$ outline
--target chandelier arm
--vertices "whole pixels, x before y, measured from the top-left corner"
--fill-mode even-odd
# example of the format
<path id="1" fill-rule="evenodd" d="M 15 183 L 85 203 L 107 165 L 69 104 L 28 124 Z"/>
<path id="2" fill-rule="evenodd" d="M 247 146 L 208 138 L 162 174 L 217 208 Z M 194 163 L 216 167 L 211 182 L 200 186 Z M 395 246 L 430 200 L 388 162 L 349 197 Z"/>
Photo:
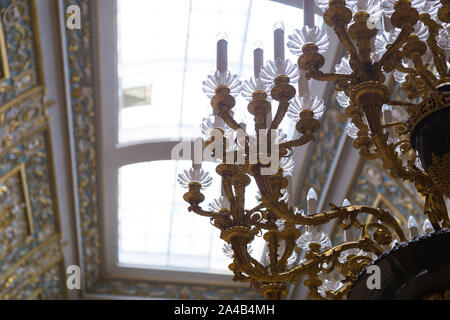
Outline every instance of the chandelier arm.
<path id="1" fill-rule="evenodd" d="M 214 226 L 222 231 L 222 232 L 228 228 L 232 227 L 233 226 L 233 222 L 230 217 L 226 214 L 222 213 L 212 212 L 202 210 L 202 208 L 196 204 L 191 204 L 191 205 L 188 209 L 189 212 L 193 212 L 201 216 L 208 217 L 210 217 L 212 222 Z"/>
<path id="2" fill-rule="evenodd" d="M 417 74 L 416 70 L 412 68 L 406 67 L 401 63 L 398 63 L 395 67 L 395 69 L 403 73 L 412 74 Z"/>
<path id="3" fill-rule="evenodd" d="M 436 39 L 442 26 L 441 26 L 431 19 L 430 15 L 426 13 L 422 13 L 420 16 L 420 20 L 427 26 L 429 31 L 429 35 L 427 39 L 427 43 L 429 48 L 433 55 L 433 59 L 437 70 L 441 78 L 447 77 L 447 70 L 448 70 L 446 62 L 446 56 L 444 50 L 438 46 Z"/>
<path id="4" fill-rule="evenodd" d="M 234 130 L 240 130 L 238 129 L 245 131 L 242 126 L 240 126 L 230 114 L 228 111 L 224 111 L 217 114 L 224 120 L 226 124 Z"/>
<path id="5" fill-rule="evenodd" d="M 413 61 L 415 67 L 419 75 L 425 82 L 427 84 L 431 91 L 435 91 L 435 86 L 434 81 L 436 81 L 435 77 L 434 79 L 430 76 L 430 72 L 426 69 L 423 63 L 422 57 L 419 53 L 415 52 L 414 52 L 411 57 Z"/>
<path id="6" fill-rule="evenodd" d="M 367 125 L 364 121 L 363 118 L 363 114 L 356 105 L 352 103 L 346 110 L 346 115 L 350 118 L 352 123 L 361 131 L 368 132 L 369 129 Z"/>
<path id="7" fill-rule="evenodd" d="M 372 161 L 380 158 L 380 156 L 378 154 L 374 153 L 372 153 L 368 150 L 364 149 L 360 149 L 359 155 L 368 160 L 372 160 Z"/>
<path id="8" fill-rule="evenodd" d="M 405 126 L 405 123 L 401 122 L 390 122 L 392 123 L 383 124 L 382 127 L 384 129 L 397 126 Z"/>
<path id="9" fill-rule="evenodd" d="M 283 271 L 287 264 L 287 262 L 289 258 L 292 254 L 296 246 L 296 240 L 300 234 L 299 233 L 295 228 L 291 228 L 289 229 L 293 229 L 296 231 L 291 232 L 287 235 L 286 234 L 285 242 L 285 246 L 283 254 L 278 263 L 277 270 L 278 272 Z M 297 231 L 298 235 L 294 232 Z"/>
<path id="10" fill-rule="evenodd" d="M 408 24 L 404 24 L 402 28 L 400 33 L 397 38 L 392 45 L 388 47 L 388 48 L 379 61 L 374 64 L 374 65 L 376 72 L 381 72 L 381 70 L 385 63 L 390 59 L 393 54 L 401 48 L 403 44 L 405 44 L 408 39 L 409 35 L 415 30 Z"/>
<path id="11" fill-rule="evenodd" d="M 319 265 L 330 260 L 330 259 L 339 257 L 342 252 L 351 249 L 360 249 L 368 252 L 372 252 L 379 256 L 383 251 L 380 247 L 375 244 L 375 242 L 370 239 L 362 239 L 358 241 L 342 243 L 322 253 L 317 253 L 307 261 L 285 272 L 273 274 L 258 275 L 256 274 L 248 274 L 253 278 L 260 281 L 281 282 L 285 282 L 296 281 L 303 276 L 309 273 L 319 273 Z"/>
<path id="12" fill-rule="evenodd" d="M 352 282 L 346 282 L 341 288 L 335 291 L 326 291 L 326 298 L 333 300 L 340 300 L 347 296 L 348 293 L 352 285 Z M 323 300 L 323 298 L 319 293 L 319 297 L 320 295 Z M 315 296 L 314 296 L 315 298 L 317 297 Z"/>
<path id="13" fill-rule="evenodd" d="M 312 134 L 307 134 L 303 135 L 298 139 L 293 140 L 285 142 L 280 144 L 280 150 L 284 148 L 289 149 L 295 147 L 301 146 L 306 144 L 312 141 L 315 141 L 315 136 Z"/>
<path id="14" fill-rule="evenodd" d="M 270 127 L 270 130 L 274 130 L 278 128 L 286 113 L 289 107 L 289 100 L 283 99 L 279 101 L 279 105 L 277 111 L 273 120 Z"/>
<path id="15" fill-rule="evenodd" d="M 387 103 L 387 105 L 396 106 L 406 107 L 410 107 L 417 108 L 417 104 L 402 101 L 394 100 L 389 100 Z"/>
<path id="16" fill-rule="evenodd" d="M 240 269 L 251 278 L 255 280 L 259 280 L 268 279 L 269 277 L 265 267 L 248 253 L 247 244 L 245 241 L 232 241 L 231 244 L 234 254 L 234 262 L 238 267 Z"/>
<path id="17" fill-rule="evenodd" d="M 351 74 L 346 74 L 326 73 L 321 72 L 323 71 L 317 70 L 311 70 L 306 73 L 307 79 L 312 78 L 319 81 L 340 81 L 338 80 L 350 81 L 354 80 L 354 76 Z"/>
<path id="18" fill-rule="evenodd" d="M 395 149 L 399 146 L 406 143 L 410 144 L 410 143 L 409 139 L 403 139 L 399 141 L 394 144 L 392 144 L 392 147 Z"/>
<path id="19" fill-rule="evenodd" d="M 245 206 L 245 190 L 246 186 L 243 184 L 235 184 L 234 187 L 236 195 L 235 204 L 236 207 L 235 210 L 232 210 L 233 218 L 235 225 L 239 225 L 243 224 L 245 216 L 245 215 L 241 214 L 244 212 Z"/>
<path id="20" fill-rule="evenodd" d="M 294 223 L 297 225 L 316 226 L 327 223 L 331 220 L 338 218 L 342 220 L 350 216 L 355 216 L 361 213 L 366 213 L 372 215 L 378 219 L 391 227 L 402 241 L 406 241 L 406 238 L 401 227 L 395 219 L 386 211 L 382 209 L 365 206 L 357 205 L 342 207 L 338 207 L 331 204 L 332 210 L 325 212 L 318 213 L 313 215 L 305 216 L 301 214 L 294 214 L 292 208 L 288 208 L 286 204 L 281 204 L 277 206 L 270 208 L 278 217 L 284 219 L 290 223 Z"/>
<path id="21" fill-rule="evenodd" d="M 388 144 L 387 139 L 388 135 L 381 132 L 371 134 L 372 139 L 375 145 L 377 153 L 379 153 L 381 160 L 382 158 L 384 168 L 385 168 L 395 177 L 400 178 L 411 181 L 414 177 L 413 173 L 409 170 L 403 167 L 402 162 L 394 148 L 392 144 Z"/>
<path id="22" fill-rule="evenodd" d="M 445 225 L 450 225 L 447 211 L 443 205 L 443 196 L 435 187 L 434 183 L 430 176 L 414 168 L 410 169 L 404 168 L 401 160 L 392 145 L 386 143 L 386 138 L 379 134 L 377 135 L 373 135 L 375 144 L 383 162 L 383 167 L 388 170 L 388 173 L 395 178 L 399 178 L 414 183 L 416 190 L 428 199 L 433 199 L 428 201 L 426 199 L 425 210 L 425 214 L 427 214 L 435 230 L 439 230 L 441 228 L 439 222 L 444 221 Z"/>
<path id="23" fill-rule="evenodd" d="M 350 55 L 351 65 L 355 64 L 359 67 L 361 65 L 356 48 L 351 40 L 346 28 L 346 24 L 342 21 L 338 20 L 334 26 L 334 31 L 343 45 L 346 50 L 349 54 Z"/>
<path id="24" fill-rule="evenodd" d="M 264 198 L 271 199 L 272 197 L 272 187 L 271 182 L 269 176 L 265 175 L 258 174 L 254 175 L 254 179 L 260 192 L 262 197 Z"/>
<path id="25" fill-rule="evenodd" d="M 269 268 L 272 274 L 276 273 L 277 272 L 278 260 L 278 254 L 279 240 L 278 231 L 272 230 L 267 232 L 264 236 L 264 238 L 268 244 L 269 262 Z"/>
<path id="26" fill-rule="evenodd" d="M 264 208 L 264 204 L 260 203 L 262 204 L 259 204 L 252 209 L 248 210 L 247 213 L 250 216 L 255 213 L 260 211 L 260 210 Z"/>
<path id="27" fill-rule="evenodd" d="M 231 177 L 227 175 L 226 176 L 222 176 L 222 184 L 225 194 L 228 199 L 231 205 L 235 200 L 235 197 L 232 188 L 231 181 Z"/>
<path id="28" fill-rule="evenodd" d="M 202 210 L 200 206 L 194 204 L 189 207 L 189 211 L 191 211 L 201 216 L 215 218 L 216 218 L 223 215 L 217 212 L 209 211 Z"/>

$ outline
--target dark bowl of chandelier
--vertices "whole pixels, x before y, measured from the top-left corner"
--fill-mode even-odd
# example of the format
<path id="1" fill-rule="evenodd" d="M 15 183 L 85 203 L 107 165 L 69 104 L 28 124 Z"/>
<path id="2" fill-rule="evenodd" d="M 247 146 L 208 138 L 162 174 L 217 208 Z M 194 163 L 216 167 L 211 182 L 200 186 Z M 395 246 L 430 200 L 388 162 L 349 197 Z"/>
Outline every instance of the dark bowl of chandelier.
<path id="1" fill-rule="evenodd" d="M 352 300 L 407 299 L 450 299 L 450 252 L 448 248 L 450 244 L 450 228 L 445 228 L 413 239 L 396 246 L 391 250 L 381 255 L 367 266 L 363 272 L 356 279 L 348 295 L 348 299 Z M 374 277 L 379 275 L 378 286 Z M 377 266 L 378 268 L 370 267 Z"/>
<path id="2" fill-rule="evenodd" d="M 416 150 L 424 170 L 428 172 L 430 168 L 439 160 L 443 159 L 446 154 L 450 154 L 450 83 L 446 83 L 437 87 L 435 91 L 428 96 L 422 103 L 417 113 L 412 116 L 412 124 L 413 130 L 411 136 L 412 147 Z"/>

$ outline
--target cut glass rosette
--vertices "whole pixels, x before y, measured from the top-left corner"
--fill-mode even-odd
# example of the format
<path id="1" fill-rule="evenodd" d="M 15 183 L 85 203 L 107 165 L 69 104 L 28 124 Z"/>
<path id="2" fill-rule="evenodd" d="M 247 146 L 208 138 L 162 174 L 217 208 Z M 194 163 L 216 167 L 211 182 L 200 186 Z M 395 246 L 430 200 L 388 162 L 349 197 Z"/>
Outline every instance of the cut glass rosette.
<path id="1" fill-rule="evenodd" d="M 209 204 L 209 209 L 212 211 L 218 212 L 226 210 L 230 210 L 230 203 L 228 199 L 226 197 L 222 196 L 218 198 L 213 200 L 214 201 Z"/>
<path id="2" fill-rule="evenodd" d="M 427 40 L 429 36 L 429 32 L 428 28 L 422 21 L 418 21 L 414 26 L 414 30 L 412 34 L 417 35 L 417 36 L 421 41 L 425 41 Z M 399 35 L 400 33 L 400 29 L 396 29 L 396 31 Z"/>
<path id="3" fill-rule="evenodd" d="M 290 176 L 292 175 L 295 164 L 294 159 L 293 161 L 292 157 L 284 157 L 280 159 L 280 167 L 283 171 L 283 176 Z"/>
<path id="4" fill-rule="evenodd" d="M 405 82 L 407 74 L 408 73 L 406 73 L 399 71 L 396 69 L 393 74 L 394 76 L 395 81 L 399 82 L 400 84 L 404 82 Z M 403 67 L 408 68 L 413 68 L 414 66 L 412 61 L 408 59 L 407 61 L 406 59 L 406 64 L 402 62 Z"/>
<path id="5" fill-rule="evenodd" d="M 201 185 L 202 189 L 204 189 L 208 187 L 212 184 L 212 178 L 209 174 L 209 173 L 204 171 L 202 168 L 198 169 L 190 168 L 189 170 L 185 170 L 180 174 L 178 176 L 177 182 L 184 188 L 189 189 L 189 184 L 192 183 L 198 183 Z"/>
<path id="6" fill-rule="evenodd" d="M 203 83 L 203 90 L 206 95 L 210 99 L 215 96 L 215 91 L 217 87 L 224 86 L 230 88 L 230 95 L 236 97 L 240 93 L 242 85 L 237 76 L 232 74 L 228 71 L 224 72 L 217 71 L 212 75 L 208 75 L 207 79 Z"/>
<path id="7" fill-rule="evenodd" d="M 246 80 L 244 81 L 242 89 L 241 94 L 248 102 L 252 101 L 253 97 L 253 93 L 256 91 L 264 91 L 267 95 L 266 101 L 271 101 L 270 91 L 269 89 L 260 78 L 257 78 L 251 77 L 250 81 Z"/>
<path id="8" fill-rule="evenodd" d="M 440 28 L 439 34 L 437 37 L 437 42 L 440 48 L 441 47 L 447 53 L 449 53 L 450 51 L 450 23 L 446 23 L 448 24 L 443 24 L 443 28 L 441 30 Z"/>
<path id="9" fill-rule="evenodd" d="M 299 56 L 303 54 L 302 49 L 304 45 L 309 44 L 313 44 L 317 45 L 318 49 L 318 53 L 322 54 L 326 52 L 329 46 L 329 37 L 325 31 L 316 26 L 312 27 L 308 26 L 304 26 L 301 30 L 295 29 L 293 34 L 288 36 L 289 42 L 288 40 L 287 46 L 290 50 L 292 54 Z"/>
<path id="10" fill-rule="evenodd" d="M 407 73 L 402 72 L 395 69 L 394 72 L 394 80 L 401 84 L 404 82 L 405 82 Z M 408 68 L 414 68 L 414 65 L 412 61 L 408 59 L 407 61 L 406 59 L 406 64 L 402 62 L 403 67 Z"/>
<path id="11" fill-rule="evenodd" d="M 288 189 L 281 189 L 281 198 L 280 196 L 279 201 L 281 201 L 288 202 L 289 198 L 289 194 L 287 190 Z"/>
<path id="12" fill-rule="evenodd" d="M 385 53 L 388 47 L 393 44 L 398 37 L 400 33 L 400 29 L 396 29 L 389 32 L 385 31 L 381 32 L 382 33 L 377 34 L 375 41 L 375 52 L 379 58 Z M 428 29 L 421 20 L 414 25 L 414 30 L 412 34 L 417 36 L 421 41 L 426 41 L 429 35 Z"/>
<path id="13" fill-rule="evenodd" d="M 200 126 L 203 139 L 206 141 L 214 134 L 214 130 L 218 129 L 222 131 L 224 137 L 226 138 L 230 138 L 234 135 L 234 130 L 226 124 L 224 120 L 219 116 L 217 115 L 212 114 L 207 117 L 203 119 L 201 124 Z M 230 112 L 231 114 L 232 116 L 232 112 Z"/>
<path id="14" fill-rule="evenodd" d="M 294 121 L 299 121 L 301 112 L 306 110 L 310 110 L 314 112 L 314 117 L 317 121 L 322 117 L 326 108 L 324 104 L 323 100 L 316 96 L 306 95 L 299 98 L 297 94 L 291 101 L 287 112 L 287 116 Z"/>
<path id="15" fill-rule="evenodd" d="M 439 9 L 442 5 L 443 4 L 439 1 L 441 0 L 426 0 L 425 4 L 424 4 L 422 12 L 428 13 L 430 16 L 432 20 L 437 21 L 438 19 L 438 17 L 437 17 Z"/>
<path id="16" fill-rule="evenodd" d="M 298 254 L 293 250 L 292 254 L 290 256 L 287 261 L 287 265 L 288 267 L 292 267 L 297 262 L 298 258 Z"/>
<path id="17" fill-rule="evenodd" d="M 328 235 L 321 231 L 317 231 L 315 228 L 311 228 L 311 230 L 307 231 L 300 236 L 300 238 L 298 238 L 296 243 L 298 247 L 308 251 L 310 250 L 310 244 L 316 244 L 320 245 L 320 251 L 322 252 L 327 250 L 331 248 L 332 244 L 330 239 Z"/>
<path id="18" fill-rule="evenodd" d="M 387 46 L 392 44 L 395 41 L 396 37 L 396 33 L 394 32 L 390 32 L 384 31 L 376 35 L 375 42 L 375 52 L 378 54 L 385 54 L 383 53 L 387 51 Z"/>
<path id="19" fill-rule="evenodd" d="M 285 189 L 281 189 L 281 198 L 280 196 L 279 201 L 283 201 L 287 202 L 289 199 L 289 195 L 287 190 Z M 256 196 L 255 194 L 255 199 L 259 202 L 261 202 L 262 198 L 260 191 L 257 191 Z"/>
<path id="20" fill-rule="evenodd" d="M 324 298 L 326 298 L 327 297 L 326 292 L 328 291 L 335 292 L 339 290 L 343 285 L 340 281 L 334 280 L 324 279 L 322 282 L 322 284 L 317 290 L 320 295 Z"/>
<path id="21" fill-rule="evenodd" d="M 395 7 L 394 6 L 397 1 L 398 0 L 382 0 L 380 4 L 381 12 L 386 16 L 390 18 L 394 12 L 395 11 Z M 410 0 L 411 6 L 412 7 L 416 9 L 420 12 L 422 12 L 426 3 L 426 0 Z"/>
<path id="22" fill-rule="evenodd" d="M 353 248 L 353 249 L 346 250 L 342 252 L 341 253 L 338 259 L 341 264 L 345 263 L 352 256 L 367 256 L 367 253 L 362 250 L 357 248 Z"/>
<path id="23" fill-rule="evenodd" d="M 280 144 L 287 141 L 287 135 L 281 128 L 277 128 L 279 129 L 276 129 L 276 136 L 275 143 Z M 270 129 L 267 130 L 267 131 L 268 132 Z"/>
<path id="24" fill-rule="evenodd" d="M 337 63 L 335 67 L 335 72 L 338 74 L 352 74 L 353 72 L 349 62 L 349 58 L 347 57 L 343 57 L 338 65 Z M 342 108 L 347 108 L 350 104 L 350 98 L 346 95 L 344 91 L 339 91 L 336 98 L 339 104 Z"/>
<path id="25" fill-rule="evenodd" d="M 285 224 L 284 226 L 285 221 L 282 219 L 277 219 L 275 222 L 276 225 L 279 231 L 281 231 L 285 229 Z"/>
<path id="26" fill-rule="evenodd" d="M 358 0 L 350 7 L 354 15 L 358 12 L 365 12 L 369 14 L 370 14 L 370 20 L 375 23 L 380 19 L 383 12 L 382 11 L 380 5 L 380 0 Z"/>
<path id="27" fill-rule="evenodd" d="M 352 67 L 351 69 L 349 58 L 345 56 L 341 59 L 340 63 L 335 65 L 335 72 L 339 74 L 352 74 L 353 72 Z"/>
<path id="28" fill-rule="evenodd" d="M 345 130 L 347 135 L 351 138 L 354 139 L 356 139 L 358 136 L 359 129 L 352 123 L 348 123 Z"/>
<path id="29" fill-rule="evenodd" d="M 318 8 L 323 12 L 325 12 L 329 7 L 329 0 L 314 0 L 315 3 Z M 350 8 L 359 0 L 347 0 L 345 1 L 346 7 Z"/>
<path id="30" fill-rule="evenodd" d="M 346 108 L 350 105 L 350 98 L 346 95 L 344 91 L 339 91 L 337 95 L 336 99 L 341 107 L 345 109 Z"/>
<path id="31" fill-rule="evenodd" d="M 289 59 L 284 61 L 278 58 L 274 61 L 269 61 L 262 67 L 261 72 L 261 79 L 269 91 L 272 90 L 275 85 L 274 80 L 279 76 L 285 76 L 289 77 L 290 83 L 291 85 L 295 86 L 299 78 L 299 74 L 297 65 L 292 64 Z"/>

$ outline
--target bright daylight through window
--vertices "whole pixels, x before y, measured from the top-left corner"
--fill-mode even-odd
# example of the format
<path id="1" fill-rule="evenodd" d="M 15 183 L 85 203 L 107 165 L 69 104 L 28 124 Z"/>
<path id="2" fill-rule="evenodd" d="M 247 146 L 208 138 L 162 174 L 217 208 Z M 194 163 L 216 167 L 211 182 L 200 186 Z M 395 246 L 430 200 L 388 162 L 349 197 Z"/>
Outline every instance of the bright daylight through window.
<path id="1" fill-rule="evenodd" d="M 252 53 L 256 41 L 261 41 L 266 49 L 264 60 L 273 59 L 273 24 L 282 19 L 288 33 L 302 25 L 302 10 L 278 2 L 266 0 L 186 0 L 172 1 L 118 0 L 118 81 L 119 85 L 118 146 L 143 142 L 172 141 L 200 136 L 199 122 L 211 113 L 208 99 L 202 91 L 202 83 L 215 68 L 216 37 L 220 32 L 226 31 L 229 41 L 229 69 L 248 80 L 253 73 Z M 217 232 L 208 220 L 187 212 L 187 207 L 182 198 L 183 191 L 176 182 L 176 175 L 192 165 L 187 161 L 176 161 L 168 160 L 125 165 L 119 168 L 119 198 L 118 205 L 119 227 L 119 264 L 224 273 L 231 261 L 221 249 L 224 245 Z M 212 199 L 220 193 L 220 179 L 216 178 L 212 186 L 206 192 L 207 198 Z M 262 257 L 264 241 L 254 241 L 253 246 L 254 257 Z M 248 113 L 244 110 L 235 110 L 236 114 L 244 122 Z M 208 172 L 215 172 L 213 163 L 203 163 Z M 256 186 L 252 187 L 247 199 L 254 199 L 256 195 Z M 296 61 L 287 50 L 287 58 Z"/>

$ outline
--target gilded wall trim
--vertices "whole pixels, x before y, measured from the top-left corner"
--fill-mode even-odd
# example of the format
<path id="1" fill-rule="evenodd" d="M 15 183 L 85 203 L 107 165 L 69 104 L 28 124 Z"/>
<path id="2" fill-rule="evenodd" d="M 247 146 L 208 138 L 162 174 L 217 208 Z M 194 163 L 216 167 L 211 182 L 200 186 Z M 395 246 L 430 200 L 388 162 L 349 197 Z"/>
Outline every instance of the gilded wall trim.
<path id="1" fill-rule="evenodd" d="M 0 25 L 3 30 L 4 48 L 0 37 L 0 299 L 23 299 L 40 297 L 47 299 L 55 299 L 67 297 L 64 289 L 65 277 L 64 264 L 60 242 L 60 230 L 51 145 L 47 113 L 47 109 L 51 104 L 44 99 L 46 92 L 41 59 L 36 5 L 35 0 L 0 0 Z"/>
<path id="2" fill-rule="evenodd" d="M 93 26 L 93 9 L 96 2 L 88 0 L 61 0 L 60 15 L 64 18 L 67 6 L 78 5 L 81 9 L 82 30 L 69 30 L 62 25 L 65 48 L 65 58 L 69 63 L 68 77 L 69 81 L 68 85 L 70 94 L 69 100 L 70 118 L 74 120 L 70 123 L 74 138 L 76 192 L 79 211 L 78 215 L 81 238 L 79 242 L 83 273 L 85 278 L 84 286 L 85 294 L 99 294 L 117 296 L 135 296 L 151 298 L 217 299 L 253 299 L 257 297 L 257 293 L 249 288 L 231 286 L 224 286 L 155 281 L 118 279 L 110 279 L 103 276 L 101 265 L 101 222 L 98 197 L 98 145 L 96 129 L 96 119 L 97 113 L 95 91 L 95 78 L 96 70 L 94 61 Z"/>
<path id="3" fill-rule="evenodd" d="M 4 35 L 5 47 L 5 55 L 0 61 L 1 66 L 7 62 L 8 77 L 3 77 L 0 81 L 0 106 L 20 96 L 31 89 L 41 86 L 45 86 L 40 48 L 40 39 L 36 11 L 36 5 L 35 0 L 0 0 L 0 12 L 1 18 L 0 23 L 2 27 Z M 0 55 L 3 55 L 0 41 Z"/>
<path id="4" fill-rule="evenodd" d="M 19 178 L 19 184 L 20 186 L 18 192 L 13 193 L 16 195 L 22 193 L 24 209 L 25 212 L 26 228 L 28 231 L 28 235 L 32 235 L 34 232 L 33 221 L 30 202 L 27 181 L 24 162 L 20 164 L 7 173 L 2 177 L 0 177 L 0 197 L 7 196 L 12 192 L 8 186 L 9 180 L 15 176 Z M 4 211 L 0 214 L 2 219 L 8 211 Z M 3 230 L 4 224 L 0 224 L 0 230 Z"/>
<path id="5" fill-rule="evenodd" d="M 9 68 L 7 53 L 6 47 L 5 36 L 4 37 L 3 26 L 1 22 L 0 25 L 0 81 L 8 79 L 10 75 Z"/>

